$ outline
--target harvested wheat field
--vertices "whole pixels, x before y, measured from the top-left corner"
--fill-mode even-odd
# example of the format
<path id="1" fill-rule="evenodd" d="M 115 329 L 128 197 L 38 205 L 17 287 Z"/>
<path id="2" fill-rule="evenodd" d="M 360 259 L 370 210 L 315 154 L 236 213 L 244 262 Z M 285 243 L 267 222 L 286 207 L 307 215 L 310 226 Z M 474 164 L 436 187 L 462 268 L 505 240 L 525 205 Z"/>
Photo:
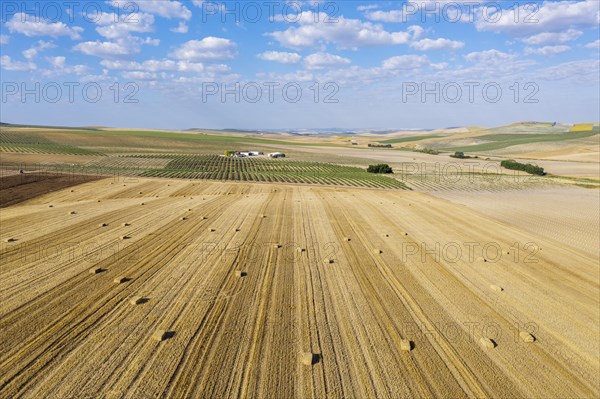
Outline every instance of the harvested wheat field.
<path id="1" fill-rule="evenodd" d="M 586 252 L 429 194 L 397 190 L 378 190 L 282 185 L 208 182 L 144 179 L 124 183 L 105 178 L 49 193 L 1 210 L 0 331 L 0 398 L 61 398 L 184 398 L 217 397 L 329 398 L 520 397 L 599 397 L 599 291 L 598 259 Z"/>

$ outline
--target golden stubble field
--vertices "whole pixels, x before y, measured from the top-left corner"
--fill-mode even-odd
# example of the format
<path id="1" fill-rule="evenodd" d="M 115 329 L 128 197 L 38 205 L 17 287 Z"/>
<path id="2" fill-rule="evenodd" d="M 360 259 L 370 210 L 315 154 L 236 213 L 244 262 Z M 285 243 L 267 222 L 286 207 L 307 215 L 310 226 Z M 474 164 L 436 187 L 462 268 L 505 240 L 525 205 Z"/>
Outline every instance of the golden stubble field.
<path id="1" fill-rule="evenodd" d="M 588 253 L 426 193 L 257 184 L 138 179 L 134 182 L 105 179 L 59 190 L 1 210 L 0 327 L 0 398 L 251 397 L 297 398 L 436 397 L 599 397 L 599 288 L 598 259 Z"/>

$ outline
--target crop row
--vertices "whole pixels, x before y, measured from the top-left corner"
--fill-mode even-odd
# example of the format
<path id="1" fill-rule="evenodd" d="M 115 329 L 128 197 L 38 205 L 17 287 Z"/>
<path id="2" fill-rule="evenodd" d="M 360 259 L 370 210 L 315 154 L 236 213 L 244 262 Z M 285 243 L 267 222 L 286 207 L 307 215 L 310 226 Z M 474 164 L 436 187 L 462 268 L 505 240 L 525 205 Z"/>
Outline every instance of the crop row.
<path id="1" fill-rule="evenodd" d="M 210 172 L 177 171 L 171 170 L 150 170 L 141 174 L 141 176 L 148 177 L 181 178 L 179 179 L 198 179 L 228 181 L 249 181 L 262 182 L 285 183 L 311 184 L 345 186 L 375 188 L 406 189 L 406 187 L 401 183 L 395 180 L 387 178 L 369 180 L 365 179 L 348 177 L 330 177 L 308 176 L 260 173 L 247 173 L 216 171 Z"/>
<path id="2" fill-rule="evenodd" d="M 0 152 L 11 153 L 47 154 L 59 154 L 82 155 L 102 155 L 101 153 L 94 151 L 83 149 L 78 147 L 55 144 L 15 144 L 0 142 Z"/>
<path id="3" fill-rule="evenodd" d="M 0 152 L 9 153 L 47 154 L 93 155 L 104 155 L 99 152 L 81 148 L 71 145 L 56 143 L 41 135 L 21 131 L 17 131 L 4 127 L 0 129 Z"/>
<path id="4" fill-rule="evenodd" d="M 17 132 L 2 128 L 0 131 L 0 143 L 5 144 L 53 144 L 51 141 L 40 135 L 24 133 L 25 132 Z"/>
<path id="5" fill-rule="evenodd" d="M 172 160 L 162 169 L 154 169 L 143 172 L 140 176 L 233 181 L 249 181 L 332 185 L 377 188 L 406 189 L 406 187 L 402 182 L 388 177 L 370 174 L 359 168 L 324 163 L 266 159 L 268 158 L 246 158 L 240 159 L 209 155 L 204 156 L 196 155 L 164 155 L 160 156 L 152 155 L 152 158 L 168 158 Z M 151 156 L 139 155 L 130 158 L 148 158 Z"/>

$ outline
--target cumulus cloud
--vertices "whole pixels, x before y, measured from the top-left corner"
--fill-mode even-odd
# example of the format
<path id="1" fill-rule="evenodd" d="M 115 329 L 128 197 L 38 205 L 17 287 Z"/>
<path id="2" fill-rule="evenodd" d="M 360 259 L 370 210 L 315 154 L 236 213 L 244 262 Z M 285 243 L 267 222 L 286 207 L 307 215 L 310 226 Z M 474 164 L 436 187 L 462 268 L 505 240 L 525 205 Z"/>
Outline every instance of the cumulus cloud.
<path id="1" fill-rule="evenodd" d="M 95 29 L 100 35 L 108 39 L 115 39 L 126 38 L 132 33 L 137 33 L 150 32 L 153 30 L 154 20 L 154 16 L 147 13 L 142 13 L 130 14 L 127 18 L 131 18 L 136 23 L 123 21 L 117 14 L 111 13 L 104 13 L 99 16 L 95 22 L 99 27 Z"/>
<path id="2" fill-rule="evenodd" d="M 456 50 L 464 47 L 464 42 L 459 41 L 455 41 L 443 38 L 433 39 L 425 38 L 410 44 L 411 47 L 422 51 L 436 50 L 441 49 Z"/>
<path id="3" fill-rule="evenodd" d="M 407 18 L 402 10 L 391 10 L 389 11 L 378 10 L 374 11 L 366 12 L 365 16 L 368 20 L 383 22 L 393 22 L 395 23 L 406 22 Z"/>
<path id="4" fill-rule="evenodd" d="M 87 55 L 96 56 L 101 58 L 108 57 L 115 57 L 126 56 L 134 52 L 139 52 L 139 49 L 122 42 L 115 42 L 89 41 L 80 43 L 74 46 L 74 50 L 81 52 Z"/>
<path id="5" fill-rule="evenodd" d="M 558 45 L 556 46 L 546 46 L 538 48 L 528 47 L 524 48 L 524 55 L 534 55 L 549 56 L 559 54 L 570 50 L 571 48 L 565 45 Z"/>
<path id="6" fill-rule="evenodd" d="M 544 32 L 522 39 L 523 42 L 529 45 L 544 45 L 563 44 L 570 41 L 574 40 L 580 37 L 584 32 L 574 29 L 569 29 L 562 32 Z"/>
<path id="7" fill-rule="evenodd" d="M 213 37 L 207 37 L 200 40 L 191 40 L 183 44 L 177 49 L 171 53 L 173 57 L 180 60 L 197 61 L 203 61 L 220 60 L 233 59 L 237 54 L 235 43 L 228 39 Z"/>
<path id="8" fill-rule="evenodd" d="M 357 10 L 360 11 L 366 11 L 379 8 L 379 5 L 373 4 L 369 5 L 362 5 L 357 7 Z"/>
<path id="9" fill-rule="evenodd" d="M 159 60 L 150 59 L 142 62 L 111 60 L 105 60 L 101 61 L 101 65 L 110 70 L 129 70 L 150 72 L 167 71 L 192 72 L 203 72 L 207 68 L 201 63 L 193 63 L 186 61 L 176 61 L 167 59 Z"/>
<path id="10" fill-rule="evenodd" d="M 593 81 L 598 82 L 600 74 L 600 60 L 597 59 L 593 60 L 584 60 L 567 62 L 541 69 L 536 72 L 536 77 L 547 80 L 569 80 L 571 79 L 589 83 Z"/>
<path id="11" fill-rule="evenodd" d="M 95 56 L 103 59 L 128 58 L 140 52 L 142 45 L 156 46 L 160 45 L 160 39 L 154 39 L 147 37 L 144 39 L 134 36 L 127 35 L 123 37 L 119 37 L 111 41 L 99 41 L 101 40 L 82 42 L 74 46 L 73 49 L 87 55 Z"/>
<path id="12" fill-rule="evenodd" d="M 146 37 L 143 42 L 144 44 L 154 46 L 159 46 L 160 44 L 160 39 L 156 38 L 154 38 Z"/>
<path id="13" fill-rule="evenodd" d="M 307 69 L 322 69 L 328 67 L 343 65 L 347 65 L 351 63 L 350 59 L 342 57 L 338 55 L 331 54 L 329 53 L 319 52 L 307 56 L 304 60 Z"/>
<path id="14" fill-rule="evenodd" d="M 418 69 L 426 66 L 430 64 L 428 57 L 423 55 L 402 55 L 389 58 L 385 60 L 382 65 L 383 69 L 394 70 L 409 70 Z"/>
<path id="15" fill-rule="evenodd" d="M 22 62 L 13 60 L 10 56 L 6 55 L 0 56 L 0 67 L 7 71 L 30 71 L 36 69 L 36 65 L 31 62 Z"/>
<path id="16" fill-rule="evenodd" d="M 52 43 L 53 42 L 48 42 L 41 40 L 36 43 L 38 44 L 28 49 L 23 51 L 22 53 L 25 58 L 29 60 L 33 60 L 38 54 L 38 53 L 47 49 L 55 48 L 57 46 Z"/>
<path id="17" fill-rule="evenodd" d="M 125 78 L 129 79 L 149 81 L 156 81 L 157 84 L 162 84 L 165 88 L 171 84 L 186 83 L 190 84 L 208 80 L 209 79 L 227 79 L 233 76 L 225 74 L 231 70 L 229 66 L 222 64 L 210 64 L 196 63 L 183 60 L 178 61 L 169 59 L 150 59 L 142 62 L 118 60 L 103 60 L 100 64 L 108 71 L 118 70 L 123 71 L 119 74 Z"/>
<path id="18" fill-rule="evenodd" d="M 178 33 L 187 33 L 188 31 L 188 27 L 185 22 L 181 21 L 177 27 L 169 29 L 173 32 Z"/>
<path id="19" fill-rule="evenodd" d="M 23 13 L 16 13 L 5 25 L 11 33 L 19 33 L 29 37 L 42 36 L 49 36 L 53 37 L 68 36 L 74 40 L 80 39 L 81 37 L 80 33 L 83 32 L 83 28 L 79 27 L 70 27 L 62 22 L 51 22 L 41 18 Z"/>
<path id="20" fill-rule="evenodd" d="M 472 52 L 463 56 L 467 63 L 466 65 L 455 64 L 450 68 L 445 69 L 437 75 L 439 79 L 448 81 L 451 80 L 480 81 L 488 79 L 492 79 L 497 82 L 505 81 L 512 82 L 516 79 L 521 79 L 526 74 L 532 73 L 537 63 L 535 61 L 527 59 L 520 59 L 517 54 L 507 53 L 494 49 L 484 51 Z"/>
<path id="21" fill-rule="evenodd" d="M 46 76 L 53 76 L 71 74 L 83 75 L 89 72 L 89 67 L 85 65 L 80 65 L 68 66 L 66 62 L 66 57 L 62 56 L 58 56 L 54 57 L 47 57 L 46 59 L 51 66 L 52 66 L 52 70 L 44 70 L 42 73 Z"/>
<path id="22" fill-rule="evenodd" d="M 512 54 L 505 53 L 495 49 L 490 49 L 492 50 L 488 50 L 477 52 L 472 52 L 466 55 L 465 58 L 468 62 L 493 66 L 504 62 L 516 60 L 517 56 Z"/>
<path id="23" fill-rule="evenodd" d="M 587 48 L 594 49 L 600 49 L 600 39 L 593 42 L 588 43 L 584 46 Z"/>
<path id="24" fill-rule="evenodd" d="M 441 15 L 446 20 L 450 22 L 472 22 L 474 10 L 480 3 L 467 0 L 412 0 L 403 4 L 401 9 L 370 11 L 379 7 L 358 9 L 365 12 L 365 17 L 372 21 L 391 23 L 405 23 L 412 19 L 421 19 L 423 23 L 427 20 L 441 21 Z"/>
<path id="25" fill-rule="evenodd" d="M 140 48 L 143 42 L 142 39 L 130 37 L 124 40 L 120 39 L 113 42 L 105 42 L 97 40 L 93 42 L 82 42 L 76 45 L 73 49 L 87 55 L 103 58 L 116 58 L 129 56 L 140 52 Z"/>
<path id="26" fill-rule="evenodd" d="M 542 4 L 537 4 L 538 8 L 531 7 L 533 3 L 524 3 L 517 7 L 517 11 L 506 12 L 506 10 L 491 13 L 484 18 L 482 14 L 478 16 L 475 25 L 479 31 L 506 32 L 518 37 L 540 32 L 559 32 L 580 27 L 590 27 L 597 26 L 600 21 L 600 11 L 597 0 L 571 1 L 573 0 L 551 1 L 546 0 Z M 515 12 L 520 18 L 515 21 Z"/>
<path id="27" fill-rule="evenodd" d="M 267 51 L 262 53 L 257 56 L 260 59 L 268 61 L 276 62 L 284 64 L 294 64 L 299 62 L 302 58 L 300 54 L 289 52 Z"/>
<path id="28" fill-rule="evenodd" d="M 329 16 L 325 13 L 316 14 L 311 11 L 306 11 L 299 15 L 298 22 L 299 26 L 293 26 L 283 31 L 278 31 L 267 33 L 283 46 L 289 48 L 304 48 L 314 46 L 320 43 L 332 43 L 341 48 L 350 48 L 354 49 L 359 47 L 402 44 L 406 44 L 418 38 L 424 32 L 423 28 L 416 25 L 408 27 L 406 31 L 396 32 L 386 31 L 381 25 L 361 21 L 357 19 L 348 19 L 340 16 L 335 23 L 327 22 Z"/>
<path id="29" fill-rule="evenodd" d="M 184 5 L 180 1 L 170 0 L 144 0 L 136 2 L 136 3 L 141 11 L 170 19 L 174 18 L 188 20 L 192 17 L 192 12 Z M 121 4 L 127 4 L 125 1 Z M 196 5 L 196 0 L 193 4 Z"/>
<path id="30" fill-rule="evenodd" d="M 158 78 L 159 74 L 149 72 L 137 71 L 126 71 L 121 73 L 121 74 L 123 78 L 135 81 L 146 80 L 154 80 Z"/>

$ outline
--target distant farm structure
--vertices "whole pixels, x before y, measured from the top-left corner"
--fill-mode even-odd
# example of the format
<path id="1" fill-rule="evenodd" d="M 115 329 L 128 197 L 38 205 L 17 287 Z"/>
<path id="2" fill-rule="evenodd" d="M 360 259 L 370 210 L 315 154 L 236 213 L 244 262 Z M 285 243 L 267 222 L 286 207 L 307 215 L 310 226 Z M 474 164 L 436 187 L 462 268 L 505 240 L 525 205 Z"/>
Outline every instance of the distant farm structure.
<path id="1" fill-rule="evenodd" d="M 229 150 L 224 152 L 225 157 L 237 158 L 258 157 L 265 157 L 265 153 L 261 151 L 235 151 Z M 284 158 L 287 156 L 281 152 L 273 152 L 275 153 L 270 153 L 266 155 L 270 158 Z"/>
<path id="2" fill-rule="evenodd" d="M 370 143 L 369 142 L 368 147 L 377 148 L 393 148 L 391 144 L 386 144 L 374 143 Z"/>
<path id="3" fill-rule="evenodd" d="M 264 152 L 260 151 L 233 151 L 229 150 L 231 151 L 226 151 L 225 150 L 224 155 L 228 157 L 239 158 L 251 157 L 256 156 L 264 156 Z"/>

